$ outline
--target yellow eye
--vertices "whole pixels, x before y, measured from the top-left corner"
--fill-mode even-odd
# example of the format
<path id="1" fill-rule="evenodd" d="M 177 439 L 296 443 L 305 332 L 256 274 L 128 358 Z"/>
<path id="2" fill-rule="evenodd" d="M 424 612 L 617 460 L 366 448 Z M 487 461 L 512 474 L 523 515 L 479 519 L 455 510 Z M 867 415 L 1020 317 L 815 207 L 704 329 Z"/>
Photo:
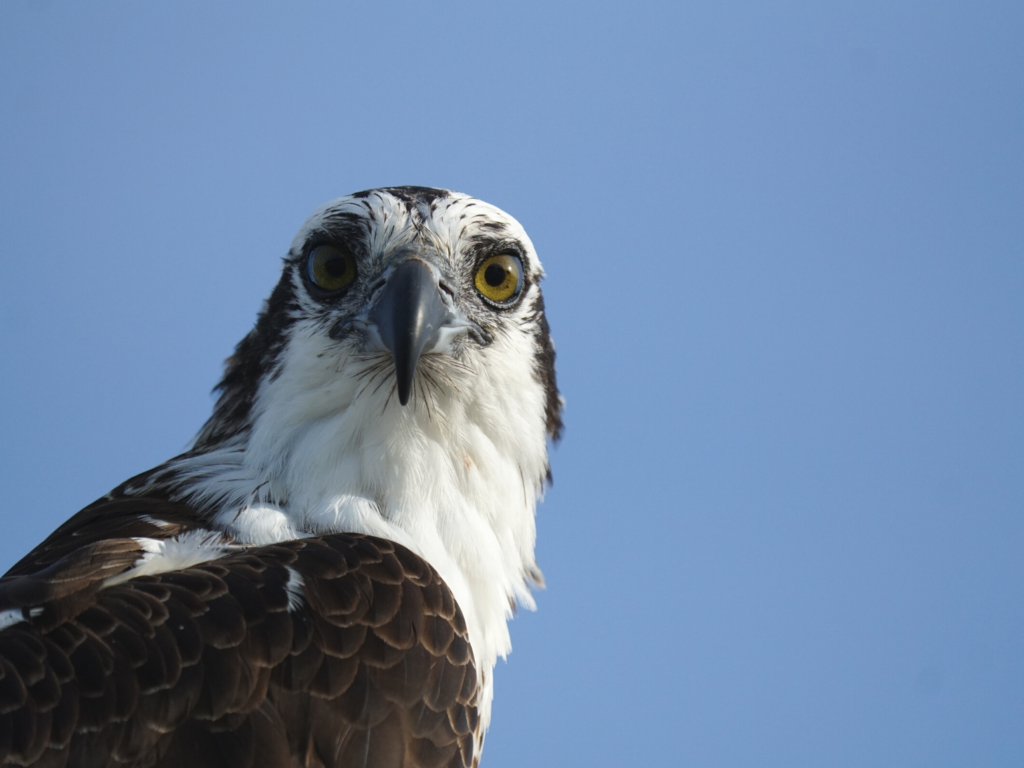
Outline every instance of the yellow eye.
<path id="1" fill-rule="evenodd" d="M 523 279 L 523 270 L 521 262 L 517 256 L 510 254 L 498 254 L 487 258 L 479 265 L 475 277 L 475 286 L 482 296 L 493 302 L 501 304 L 509 303 L 517 297 L 522 289 Z"/>
<path id="2" fill-rule="evenodd" d="M 325 291 L 336 291 L 348 286 L 356 278 L 356 267 L 354 257 L 349 253 L 331 245 L 326 244 L 316 247 L 311 253 L 308 260 L 308 275 L 314 284 Z"/>

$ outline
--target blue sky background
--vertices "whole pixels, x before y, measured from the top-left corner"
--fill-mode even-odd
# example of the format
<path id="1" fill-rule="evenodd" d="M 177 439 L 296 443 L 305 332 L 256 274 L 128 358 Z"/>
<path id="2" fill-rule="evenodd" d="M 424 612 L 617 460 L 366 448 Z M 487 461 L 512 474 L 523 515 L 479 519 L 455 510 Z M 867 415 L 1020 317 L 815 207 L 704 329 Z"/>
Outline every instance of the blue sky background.
<path id="1" fill-rule="evenodd" d="M 558 765 L 817 766 L 998 766 L 1024 763 L 1024 4 L 991 2 L 437 3 L 73 3 L 11 0 L 0 5 L 0 473 L 3 490 L 0 571 L 71 514 L 126 478 L 179 452 L 207 416 L 222 360 L 249 328 L 299 224 L 321 202 L 366 187 L 412 183 L 463 190 L 511 211 L 529 230 L 550 274 L 545 284 L 568 428 L 553 456 L 555 483 L 540 511 L 538 552 L 550 586 L 513 626 L 514 654 L 500 667 L 485 768 Z"/>

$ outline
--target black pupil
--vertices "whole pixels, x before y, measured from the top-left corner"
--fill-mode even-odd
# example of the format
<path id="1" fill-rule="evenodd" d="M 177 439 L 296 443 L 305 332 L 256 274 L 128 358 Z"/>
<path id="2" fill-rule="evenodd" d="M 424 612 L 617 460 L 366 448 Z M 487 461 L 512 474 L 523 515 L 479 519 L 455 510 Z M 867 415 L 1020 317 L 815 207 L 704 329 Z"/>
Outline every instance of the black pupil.
<path id="1" fill-rule="evenodd" d="M 339 256 L 337 257 L 331 258 L 324 263 L 324 268 L 328 275 L 333 278 L 339 278 L 345 275 L 347 267 L 347 260 L 343 257 Z"/>
<path id="2" fill-rule="evenodd" d="M 505 281 L 507 273 L 506 269 L 496 263 L 492 263 L 485 270 L 484 278 L 488 285 L 494 287 L 498 287 Z"/>

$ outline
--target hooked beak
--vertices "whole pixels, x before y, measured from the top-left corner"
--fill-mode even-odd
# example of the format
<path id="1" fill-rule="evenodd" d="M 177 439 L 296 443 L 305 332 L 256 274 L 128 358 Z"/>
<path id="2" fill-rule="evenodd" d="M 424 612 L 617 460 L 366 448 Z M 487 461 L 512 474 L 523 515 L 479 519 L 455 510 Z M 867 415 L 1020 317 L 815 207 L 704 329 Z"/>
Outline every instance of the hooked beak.
<path id="1" fill-rule="evenodd" d="M 430 268 L 422 261 L 414 258 L 403 262 L 393 269 L 379 298 L 367 318 L 377 326 L 381 340 L 394 358 L 399 401 L 404 407 L 409 401 L 417 365 L 423 351 L 438 341 L 441 329 L 456 318 L 442 299 L 438 282 Z"/>

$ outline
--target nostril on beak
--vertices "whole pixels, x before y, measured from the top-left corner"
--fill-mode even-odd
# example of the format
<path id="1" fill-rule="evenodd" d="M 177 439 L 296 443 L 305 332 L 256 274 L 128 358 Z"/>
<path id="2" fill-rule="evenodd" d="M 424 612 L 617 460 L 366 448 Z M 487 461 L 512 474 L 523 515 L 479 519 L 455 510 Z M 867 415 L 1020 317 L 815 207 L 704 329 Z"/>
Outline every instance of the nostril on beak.
<path id="1" fill-rule="evenodd" d="M 442 278 L 438 284 L 439 289 L 448 297 L 452 304 L 454 304 L 456 295 L 455 291 L 448 281 Z"/>

